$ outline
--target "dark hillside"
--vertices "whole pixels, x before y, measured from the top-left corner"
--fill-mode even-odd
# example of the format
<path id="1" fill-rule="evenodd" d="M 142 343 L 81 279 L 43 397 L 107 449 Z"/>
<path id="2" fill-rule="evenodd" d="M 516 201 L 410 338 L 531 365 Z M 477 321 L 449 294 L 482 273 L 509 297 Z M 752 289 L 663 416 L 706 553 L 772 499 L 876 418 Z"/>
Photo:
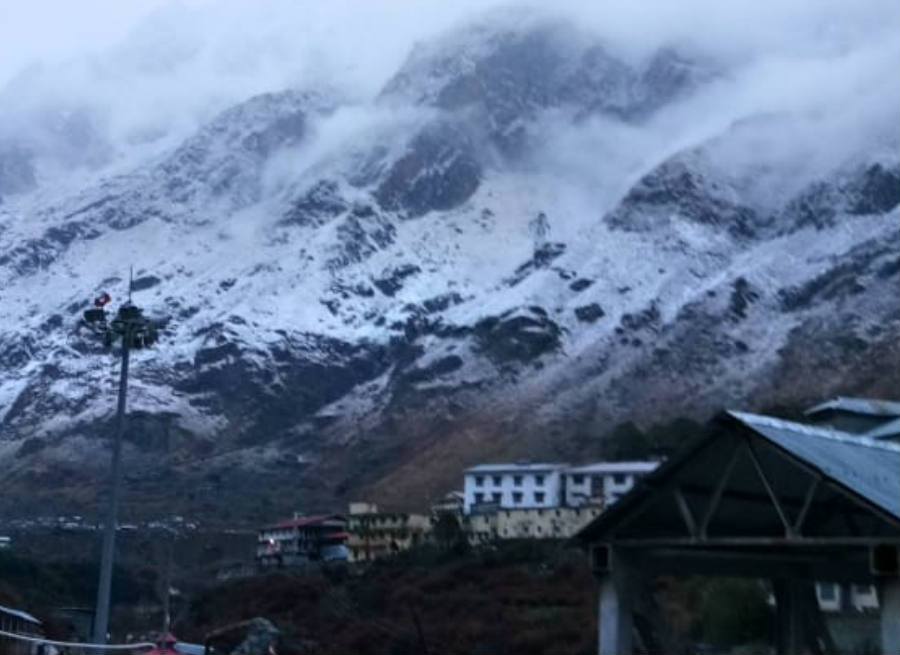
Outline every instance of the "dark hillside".
<path id="1" fill-rule="evenodd" d="M 211 629 L 232 622 L 259 616 L 269 618 L 285 632 L 285 651 L 321 655 L 396 655 L 410 653 L 457 654 L 497 653 L 574 655 L 593 652 L 595 636 L 595 586 L 580 552 L 525 543 L 485 552 L 454 556 L 425 551 L 374 565 L 364 572 L 338 569 L 302 574 L 283 572 L 226 584 L 197 598 L 179 635 L 196 640 Z M 416 619 L 421 623 L 423 646 L 416 630 Z"/>

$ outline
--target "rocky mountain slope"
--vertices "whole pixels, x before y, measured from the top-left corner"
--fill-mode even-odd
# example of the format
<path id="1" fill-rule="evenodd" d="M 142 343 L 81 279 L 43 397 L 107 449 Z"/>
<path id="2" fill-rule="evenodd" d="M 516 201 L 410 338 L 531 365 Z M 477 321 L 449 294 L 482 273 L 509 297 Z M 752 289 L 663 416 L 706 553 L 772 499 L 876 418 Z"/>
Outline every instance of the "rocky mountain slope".
<path id="1" fill-rule="evenodd" d="M 701 418 L 726 405 L 753 408 L 807 401 L 841 391 L 895 396 L 900 385 L 900 156 L 895 128 L 900 106 L 881 106 L 863 129 L 841 133 L 841 148 L 827 142 L 836 126 L 805 108 L 705 114 L 741 86 L 743 70 L 703 53 L 666 45 L 644 58 L 622 57 L 584 30 L 544 16 L 515 21 L 489 18 L 416 49 L 375 98 L 362 104 L 325 89 L 274 90 L 231 107 L 180 143 L 141 150 L 141 156 L 118 160 L 86 136 L 84 121 L 60 129 L 66 141 L 90 142 L 93 158 L 52 183 L 61 166 L 27 138 L 0 140 L 0 464 L 0 510 L 7 513 L 92 508 L 105 471 L 118 362 L 80 326 L 80 314 L 101 290 L 123 299 L 130 265 L 135 267 L 134 300 L 167 324 L 159 347 L 134 356 L 126 474 L 131 512 L 173 512 L 241 520 L 366 497 L 411 507 L 458 485 L 463 465 L 503 458 L 582 457 L 619 421 L 653 424 L 679 415 Z"/>

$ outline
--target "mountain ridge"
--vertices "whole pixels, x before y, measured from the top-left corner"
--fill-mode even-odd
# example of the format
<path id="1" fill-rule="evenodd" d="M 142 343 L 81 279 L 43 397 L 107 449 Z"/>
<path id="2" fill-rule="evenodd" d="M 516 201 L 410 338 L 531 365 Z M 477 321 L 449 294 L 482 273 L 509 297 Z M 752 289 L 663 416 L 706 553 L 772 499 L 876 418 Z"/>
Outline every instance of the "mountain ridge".
<path id="1" fill-rule="evenodd" d="M 2 512 L 62 505 L 90 509 L 102 484 L 115 387 L 116 361 L 78 327 L 79 315 L 95 292 L 123 293 L 125 270 L 135 263 L 135 301 L 168 321 L 158 348 L 136 356 L 130 400 L 132 421 L 125 452 L 133 512 L 181 511 L 245 520 L 302 505 L 336 506 L 355 496 L 414 506 L 458 484 L 459 468 L 485 458 L 579 456 L 577 433 L 601 436 L 626 419 L 647 425 L 681 416 L 703 419 L 723 406 L 755 407 L 807 401 L 838 392 L 891 394 L 900 362 L 898 276 L 900 156 L 863 148 L 837 163 L 820 164 L 779 142 L 808 128 L 805 113 L 756 113 L 711 136 L 693 129 L 693 118 L 664 144 L 658 142 L 696 104 L 741 73 L 662 47 L 643 64 L 630 64 L 566 23 L 537 21 L 522 29 L 489 23 L 458 48 L 459 34 L 413 53 L 370 104 L 353 104 L 330 92 L 284 90 L 255 96 L 225 111 L 183 142 L 71 194 L 24 187 L 0 204 L 0 302 L 9 312 L 0 332 L 0 461 L 8 468 Z M 587 164 L 559 170 L 560 157 Z"/>

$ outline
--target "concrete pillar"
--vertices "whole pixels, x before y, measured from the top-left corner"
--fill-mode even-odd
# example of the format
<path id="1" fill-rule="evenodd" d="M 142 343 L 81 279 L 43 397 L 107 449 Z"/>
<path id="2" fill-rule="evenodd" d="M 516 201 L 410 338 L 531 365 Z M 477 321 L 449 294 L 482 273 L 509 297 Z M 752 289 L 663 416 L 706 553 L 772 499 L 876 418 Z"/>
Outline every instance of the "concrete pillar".
<path id="1" fill-rule="evenodd" d="M 776 599 L 776 654 L 781 655 L 799 655 L 810 652 L 807 647 L 809 643 L 807 615 L 810 610 L 807 606 L 807 602 L 801 582 L 793 579 L 781 579 L 774 581 L 773 585 Z"/>
<path id="2" fill-rule="evenodd" d="M 837 651 L 826 622 L 819 609 L 813 581 L 802 579 L 781 579 L 772 581 L 776 600 L 776 653 L 780 655 L 827 654 Z"/>
<path id="3" fill-rule="evenodd" d="M 795 581 L 787 579 L 773 580 L 773 587 L 776 603 L 776 655 L 800 655 L 803 651 L 803 624 L 800 599 Z"/>
<path id="4" fill-rule="evenodd" d="M 879 599 L 881 620 L 881 652 L 886 655 L 900 654 L 900 578 L 892 577 L 881 580 L 879 584 Z"/>
<path id="5" fill-rule="evenodd" d="M 624 557 L 615 550 L 611 550 L 608 570 L 599 576 L 600 587 L 599 592 L 598 620 L 599 636 L 599 655 L 631 655 L 633 647 L 633 630 L 634 574 Z"/>

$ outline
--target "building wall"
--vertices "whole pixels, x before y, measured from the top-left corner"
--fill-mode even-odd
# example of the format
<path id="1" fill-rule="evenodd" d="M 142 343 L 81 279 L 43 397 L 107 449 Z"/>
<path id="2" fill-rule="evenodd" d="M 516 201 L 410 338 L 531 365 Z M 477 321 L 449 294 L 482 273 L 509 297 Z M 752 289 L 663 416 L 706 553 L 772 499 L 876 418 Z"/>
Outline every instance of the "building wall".
<path id="1" fill-rule="evenodd" d="M 504 509 L 572 507 L 597 504 L 611 505 L 633 488 L 638 478 L 652 471 L 657 466 L 657 462 L 613 462 L 574 467 L 563 465 L 504 465 L 477 467 L 464 472 L 464 514 L 470 514 L 478 505 L 496 505 Z"/>
<path id="2" fill-rule="evenodd" d="M 498 538 L 498 532 L 497 519 L 498 511 L 496 508 L 492 511 L 476 512 L 468 515 L 465 520 L 463 526 L 468 542 L 474 546 L 486 544 L 496 541 Z"/>
<path id="3" fill-rule="evenodd" d="M 367 502 L 351 502 L 349 505 L 349 514 L 353 515 L 356 514 L 373 514 L 378 512 L 378 507 L 376 504 Z"/>
<path id="4" fill-rule="evenodd" d="M 314 560 L 347 559 L 343 547 L 343 538 L 334 536 L 344 532 L 344 523 L 330 520 L 329 524 L 314 524 L 290 528 L 264 528 L 259 531 L 256 553 L 256 559 L 261 566 L 286 566 L 295 565 Z"/>
<path id="5" fill-rule="evenodd" d="M 817 583 L 816 588 L 818 604 L 820 609 L 825 612 L 845 612 L 850 610 L 858 612 L 876 611 L 879 607 L 876 589 L 873 585 L 844 585 L 836 583 Z"/>
<path id="6" fill-rule="evenodd" d="M 821 415 L 812 417 L 811 423 L 819 425 L 826 425 L 845 432 L 860 434 L 869 431 L 896 418 L 892 416 L 880 416 L 862 415 L 850 412 L 836 411 L 829 412 L 823 412 Z"/>
<path id="7" fill-rule="evenodd" d="M 466 514 L 470 513 L 473 506 L 480 504 L 496 504 L 504 508 L 535 507 L 551 508 L 562 504 L 560 469 L 536 471 L 518 470 L 514 467 L 503 470 L 466 472 L 464 478 L 464 510 Z"/>
<path id="8" fill-rule="evenodd" d="M 450 492 L 431 505 L 431 516 L 436 517 L 441 514 L 450 514 L 458 518 L 463 514 L 464 500 L 464 496 L 463 492 Z"/>
<path id="9" fill-rule="evenodd" d="M 593 490 L 593 479 L 591 475 L 580 473 L 573 474 L 568 472 L 565 476 L 565 501 L 568 506 L 574 507 L 589 503 L 594 499 Z"/>
<path id="10" fill-rule="evenodd" d="M 610 505 L 617 501 L 620 497 L 629 491 L 634 487 L 637 477 L 635 474 L 628 474 L 624 473 L 618 474 L 613 473 L 603 476 L 603 485 L 604 501 L 606 505 Z"/>
<path id="11" fill-rule="evenodd" d="M 620 497 L 632 489 L 638 476 L 633 473 L 602 473 L 576 472 L 566 474 L 566 504 L 573 507 L 591 503 L 602 502 L 606 505 L 610 505 L 617 501 Z"/>
<path id="12" fill-rule="evenodd" d="M 429 517 L 417 514 L 377 512 L 350 514 L 347 527 L 349 535 L 347 543 L 349 561 L 354 562 L 369 561 L 386 557 L 422 544 L 426 539 L 431 526 Z"/>
<path id="13" fill-rule="evenodd" d="M 621 470 L 604 471 L 600 470 L 591 471 L 589 467 L 581 467 L 568 470 L 564 473 L 565 481 L 565 504 L 574 508 L 581 505 L 601 503 L 607 506 L 617 502 L 619 498 L 630 491 L 634 486 L 639 478 L 649 473 L 649 470 L 639 470 L 635 471 Z"/>
<path id="14" fill-rule="evenodd" d="M 575 533 L 600 514 L 602 508 L 598 506 L 585 506 L 574 508 L 563 507 L 551 508 L 531 508 L 509 509 L 497 508 L 487 511 L 474 513 L 469 516 L 464 527 L 470 544 L 477 545 L 508 539 L 566 539 L 572 537 Z"/>

